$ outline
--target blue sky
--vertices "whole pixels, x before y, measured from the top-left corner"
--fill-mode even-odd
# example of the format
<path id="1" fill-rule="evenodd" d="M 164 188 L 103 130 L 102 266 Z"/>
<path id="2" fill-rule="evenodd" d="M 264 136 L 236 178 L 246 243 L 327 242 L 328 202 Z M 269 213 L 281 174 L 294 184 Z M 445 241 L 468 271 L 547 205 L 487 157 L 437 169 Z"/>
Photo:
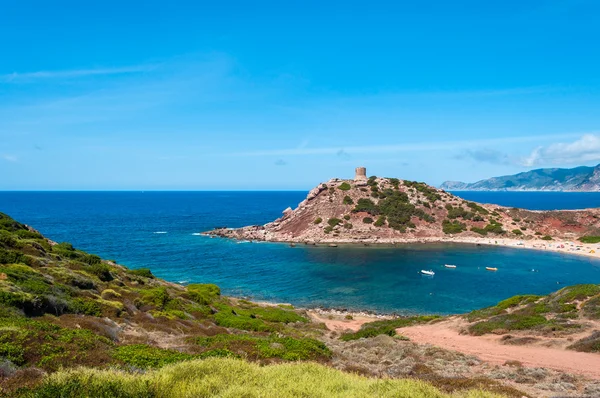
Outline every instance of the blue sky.
<path id="1" fill-rule="evenodd" d="M 104 2 L 4 0 L 0 6 L 0 189 L 307 189 L 331 177 L 352 177 L 354 166 L 365 165 L 370 175 L 392 176 L 438 184 L 445 180 L 469 181 L 541 167 L 565 167 L 600 164 L 600 1 L 434 1 L 410 2 L 150 1 Z"/>

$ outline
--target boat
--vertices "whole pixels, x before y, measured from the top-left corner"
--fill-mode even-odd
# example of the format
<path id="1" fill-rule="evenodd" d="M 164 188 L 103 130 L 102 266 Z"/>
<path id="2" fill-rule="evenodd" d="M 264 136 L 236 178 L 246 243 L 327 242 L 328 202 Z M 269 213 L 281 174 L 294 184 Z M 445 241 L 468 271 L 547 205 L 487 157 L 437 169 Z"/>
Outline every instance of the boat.
<path id="1" fill-rule="evenodd" d="M 445 264 L 444 266 L 447 268 L 452 268 L 452 269 L 456 268 L 456 265 Z"/>
<path id="2" fill-rule="evenodd" d="M 486 267 L 486 270 L 491 271 L 496 271 L 499 269 L 495 267 Z"/>
<path id="3" fill-rule="evenodd" d="M 423 274 L 433 276 L 435 275 L 435 272 L 431 270 L 421 270 L 420 272 Z"/>

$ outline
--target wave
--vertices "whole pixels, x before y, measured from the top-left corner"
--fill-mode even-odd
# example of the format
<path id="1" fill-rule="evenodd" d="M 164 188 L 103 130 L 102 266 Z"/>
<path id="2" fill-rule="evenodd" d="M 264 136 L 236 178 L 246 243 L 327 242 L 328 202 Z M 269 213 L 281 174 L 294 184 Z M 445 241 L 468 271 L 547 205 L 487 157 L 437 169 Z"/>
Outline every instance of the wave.
<path id="1" fill-rule="evenodd" d="M 153 232 L 153 234 L 167 234 L 167 232 L 165 231 L 156 231 L 158 232 Z"/>
<path id="2" fill-rule="evenodd" d="M 193 236 L 200 236 L 203 234 L 201 233 L 192 233 Z"/>

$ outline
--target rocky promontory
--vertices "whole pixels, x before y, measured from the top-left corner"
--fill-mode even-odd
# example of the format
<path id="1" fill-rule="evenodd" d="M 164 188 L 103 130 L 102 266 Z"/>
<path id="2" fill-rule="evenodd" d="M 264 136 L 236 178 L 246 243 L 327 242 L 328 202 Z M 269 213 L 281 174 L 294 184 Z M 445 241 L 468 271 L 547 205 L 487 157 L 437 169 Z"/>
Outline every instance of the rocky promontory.
<path id="1" fill-rule="evenodd" d="M 520 240 L 576 240 L 582 237 L 594 237 L 600 235 L 600 209 L 590 209 L 570 211 L 534 211 L 470 202 L 443 190 L 419 182 L 390 178 L 374 177 L 366 178 L 362 172 L 353 179 L 332 179 L 315 187 L 295 209 L 288 208 L 283 211 L 282 217 L 264 225 L 255 225 L 236 229 L 220 228 L 207 232 L 208 235 L 247 240 L 299 243 L 392 243 L 439 241 L 459 241 L 467 238 L 472 241 L 502 238 Z"/>

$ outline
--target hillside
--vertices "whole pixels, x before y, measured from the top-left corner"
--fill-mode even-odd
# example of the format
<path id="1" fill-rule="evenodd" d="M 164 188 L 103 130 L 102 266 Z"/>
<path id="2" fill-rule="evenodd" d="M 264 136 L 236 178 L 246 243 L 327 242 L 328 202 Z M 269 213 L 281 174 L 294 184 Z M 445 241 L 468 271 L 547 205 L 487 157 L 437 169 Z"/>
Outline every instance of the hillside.
<path id="1" fill-rule="evenodd" d="M 570 169 L 552 168 L 531 170 L 527 172 L 481 180 L 473 183 L 467 183 L 455 181 L 446 181 L 439 187 L 446 190 L 493 191 L 552 191 L 595 192 L 600 191 L 600 165 L 593 167 L 587 167 L 583 166 Z"/>
<path id="2" fill-rule="evenodd" d="M 345 314 L 321 315 L 287 305 L 264 305 L 222 296 L 217 286 L 208 284 L 177 285 L 158 279 L 147 269 L 132 270 L 76 249 L 67 243 L 52 242 L 30 228 L 0 212 L 0 397 L 176 397 L 249 396 L 329 396 L 485 397 L 548 396 L 550 391 L 594 393 L 600 391 L 600 384 L 585 377 L 565 373 L 559 369 L 531 369 L 510 364 L 491 365 L 472 356 L 410 341 L 397 333 L 397 328 L 424 327 L 444 323 L 447 319 L 434 316 L 392 317 L 377 320 Z M 570 349 L 597 352 L 597 338 L 585 320 L 597 319 L 598 285 L 563 289 L 549 298 L 528 296 L 518 297 L 466 316 L 472 326 L 466 332 L 477 335 L 503 327 L 512 333 L 523 325 L 537 333 L 548 333 L 560 324 L 572 341 Z M 531 322 L 528 313 L 543 314 L 547 322 Z M 351 331 L 357 321 L 361 328 Z"/>
<path id="3" fill-rule="evenodd" d="M 241 390 L 248 396 L 297 396 L 310 391 L 319 396 L 363 396 L 374 389 L 382 396 L 395 396 L 400 391 L 419 391 L 421 397 L 520 396 L 520 392 L 489 379 L 467 379 L 460 385 L 453 385 L 445 375 L 428 375 L 429 383 L 400 379 L 407 376 L 420 377 L 415 364 L 394 370 L 389 368 L 389 376 L 401 378 L 390 383 L 364 377 L 376 375 L 380 365 L 371 369 L 366 358 L 357 358 L 354 353 L 359 347 L 347 347 L 320 323 L 312 321 L 308 313 L 288 305 L 264 305 L 222 296 L 217 286 L 208 284 L 177 285 L 155 278 L 149 269 L 132 270 L 76 249 L 69 244 L 52 242 L 34 230 L 0 213 L 0 396 L 13 397 L 196 397 L 217 395 L 238 396 Z M 410 355 L 425 364 L 440 357 L 427 358 L 424 351 L 414 346 L 404 355 L 397 356 L 396 362 Z M 341 372 L 364 363 L 366 369 L 361 376 Z M 376 346 L 361 349 L 362 353 L 376 351 Z M 482 392 L 480 388 L 503 393 L 499 395 Z M 246 361 L 259 363 L 270 367 L 258 367 Z M 309 360 L 310 364 L 292 364 Z"/>
<path id="4" fill-rule="evenodd" d="M 393 243 L 427 241 L 459 241 L 464 238 L 476 242 L 487 243 L 492 239 L 505 238 L 517 240 L 575 240 L 583 236 L 596 236 L 600 234 L 600 208 L 578 211 L 531 211 L 477 203 L 466 201 L 455 195 L 419 182 L 389 178 L 371 177 L 367 179 L 344 180 L 334 179 L 318 185 L 296 209 L 287 208 L 281 218 L 261 226 L 251 226 L 237 229 L 219 228 L 207 234 L 238 239 L 307 243 Z"/>

